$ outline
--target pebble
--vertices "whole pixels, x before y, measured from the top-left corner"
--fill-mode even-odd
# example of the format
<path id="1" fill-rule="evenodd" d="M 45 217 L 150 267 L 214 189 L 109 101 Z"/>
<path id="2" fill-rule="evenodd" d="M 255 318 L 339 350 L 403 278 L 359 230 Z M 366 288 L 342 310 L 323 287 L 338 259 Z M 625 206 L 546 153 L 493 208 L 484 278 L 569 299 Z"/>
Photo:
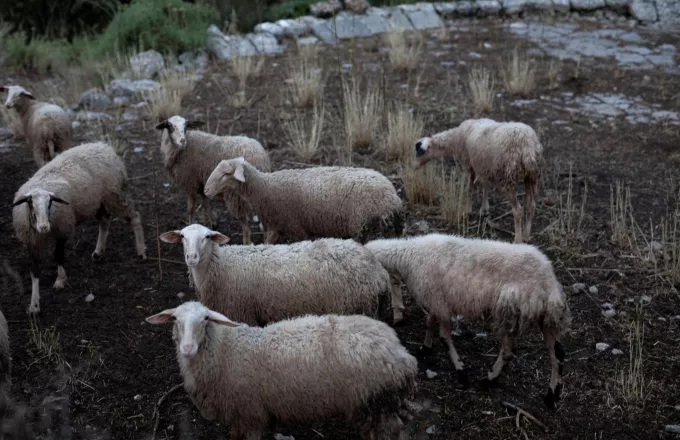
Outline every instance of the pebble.
<path id="1" fill-rule="evenodd" d="M 597 343 L 595 347 L 597 351 L 604 351 L 610 348 L 610 345 L 606 343 L 600 342 L 601 343 Z"/>
<path id="2" fill-rule="evenodd" d="M 680 434 L 680 425 L 666 425 L 665 427 L 665 431 L 671 433 Z"/>
<path id="3" fill-rule="evenodd" d="M 484 332 L 480 332 L 475 335 L 475 338 L 486 338 L 488 336 L 487 333 Z"/>
<path id="4" fill-rule="evenodd" d="M 434 426 L 433 424 L 432 426 L 428 427 L 425 432 L 428 434 L 434 434 L 435 431 Z"/>
<path id="5" fill-rule="evenodd" d="M 607 318 L 611 318 L 615 316 L 616 316 L 617 312 L 615 310 L 611 309 L 607 310 L 605 310 L 601 313 Z"/>
<path id="6" fill-rule="evenodd" d="M 92 302 L 95 298 L 93 294 L 89 294 L 85 299 L 85 301 L 89 303 L 90 302 Z"/>
<path id="7" fill-rule="evenodd" d="M 589 291 L 589 293 L 594 295 L 598 293 L 598 288 L 595 286 L 590 286 Z"/>
<path id="8" fill-rule="evenodd" d="M 135 395 L 133 399 L 136 401 L 140 401 L 142 398 L 143 397 L 139 394 Z"/>
<path id="9" fill-rule="evenodd" d="M 601 305 L 602 309 L 607 310 L 613 310 L 614 308 L 613 304 L 609 303 L 610 302 L 606 302 Z"/>
<path id="10" fill-rule="evenodd" d="M 295 440 L 293 436 L 286 436 L 280 433 L 276 433 L 274 436 L 274 439 L 277 440 Z"/>
<path id="11" fill-rule="evenodd" d="M 179 292 L 177 295 L 177 297 L 181 299 L 184 298 L 185 294 L 184 292 Z"/>
<path id="12" fill-rule="evenodd" d="M 572 285 L 572 292 L 575 293 L 579 293 L 586 290 L 586 285 L 583 283 L 576 283 Z"/>
<path id="13" fill-rule="evenodd" d="M 133 152 L 138 153 L 142 152 L 144 151 L 144 147 L 138 146 L 136 147 L 134 147 Z"/>
<path id="14" fill-rule="evenodd" d="M 623 353 L 623 351 L 619 349 L 612 349 L 611 353 L 613 354 L 611 355 L 622 355 Z"/>
<path id="15" fill-rule="evenodd" d="M 651 303 L 652 299 L 651 296 L 647 295 L 643 295 L 642 297 L 641 295 L 641 300 L 647 304 Z"/>
<path id="16" fill-rule="evenodd" d="M 428 379 L 432 379 L 438 375 L 439 374 L 435 372 L 428 369 L 426 371 L 426 376 Z"/>

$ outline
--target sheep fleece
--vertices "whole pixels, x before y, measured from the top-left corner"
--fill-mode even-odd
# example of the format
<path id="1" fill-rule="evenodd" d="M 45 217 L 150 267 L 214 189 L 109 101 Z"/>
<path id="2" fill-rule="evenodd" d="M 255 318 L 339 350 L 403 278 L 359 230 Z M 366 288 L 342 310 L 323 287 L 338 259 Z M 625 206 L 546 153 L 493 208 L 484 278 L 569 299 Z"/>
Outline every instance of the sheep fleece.
<path id="1" fill-rule="evenodd" d="M 24 129 L 24 133 L 35 154 L 39 152 L 50 160 L 48 151 L 49 149 L 48 142 L 53 141 L 55 155 L 60 152 L 67 150 L 71 146 L 72 138 L 72 129 L 71 122 L 68 116 L 62 108 L 52 104 L 40 102 L 32 102 L 27 108 L 25 114 L 21 116 Z"/>

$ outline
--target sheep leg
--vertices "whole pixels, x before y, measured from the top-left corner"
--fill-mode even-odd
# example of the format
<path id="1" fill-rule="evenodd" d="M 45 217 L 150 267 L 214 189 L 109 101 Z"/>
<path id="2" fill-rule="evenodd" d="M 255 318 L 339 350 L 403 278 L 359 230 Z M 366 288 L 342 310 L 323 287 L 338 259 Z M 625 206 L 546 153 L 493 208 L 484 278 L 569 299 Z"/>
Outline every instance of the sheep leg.
<path id="1" fill-rule="evenodd" d="M 53 286 L 54 289 L 59 290 L 64 288 L 67 278 L 64 267 L 65 251 L 65 247 L 66 239 L 56 239 L 55 260 L 57 264 L 58 270 L 58 275 L 56 280 Z"/>
<path id="2" fill-rule="evenodd" d="M 559 401 L 561 393 L 563 387 L 561 374 L 562 372 L 562 363 L 564 360 L 564 352 L 558 340 L 557 342 L 557 335 L 555 331 L 551 329 L 544 329 L 543 332 L 546 345 L 547 346 L 551 361 L 551 375 L 549 389 L 544 399 L 545 405 L 549 408 L 555 408 L 555 402 Z"/>
<path id="3" fill-rule="evenodd" d="M 194 222 L 194 218 L 196 207 L 196 194 L 189 192 L 187 196 L 187 208 L 189 220 L 189 224 L 193 224 Z"/>
<path id="4" fill-rule="evenodd" d="M 202 204 L 205 208 L 206 224 L 207 224 L 211 227 L 209 228 L 214 228 L 216 225 L 216 223 L 213 216 L 212 207 L 210 200 L 207 196 L 203 195 L 202 196 Z"/>
<path id="5" fill-rule="evenodd" d="M 514 221 L 514 226 L 515 234 L 514 243 L 522 243 L 522 208 L 518 201 L 516 189 L 514 185 L 506 187 L 506 193 L 509 200 L 511 204 Z"/>
<path id="6" fill-rule="evenodd" d="M 45 156 L 44 152 L 42 148 L 34 148 L 33 151 L 34 160 L 40 169 L 44 166 L 46 162 L 44 156 Z"/>
<path id="7" fill-rule="evenodd" d="M 102 256 L 104 252 L 106 247 L 106 243 L 110 226 L 111 220 L 110 216 L 104 207 L 105 206 L 101 206 L 97 213 L 97 218 L 99 221 L 99 233 L 97 242 L 96 247 L 91 257 L 93 259 L 98 259 Z"/>
<path id="8" fill-rule="evenodd" d="M 32 263 L 30 272 L 31 274 L 32 287 L 31 300 L 29 307 L 29 313 L 36 313 L 40 312 L 40 307 L 39 302 L 40 298 L 39 291 L 39 278 L 41 274 L 41 269 L 39 252 L 31 252 Z"/>
<path id="9" fill-rule="evenodd" d="M 134 234 L 136 251 L 139 257 L 144 260 L 146 259 L 146 246 L 144 242 L 144 233 L 139 212 L 134 209 L 134 204 L 129 198 L 118 192 L 113 192 L 110 198 L 106 200 L 104 206 L 107 212 L 114 216 L 121 217 L 130 223 Z"/>
<path id="10" fill-rule="evenodd" d="M 496 384 L 498 378 L 502 371 L 505 364 L 511 360 L 514 356 L 513 350 L 515 341 L 514 335 L 506 334 L 502 337 L 501 348 L 497 359 L 487 377 L 483 382 L 483 387 L 488 388 Z"/>
<path id="11" fill-rule="evenodd" d="M 530 240 L 531 230 L 535 209 L 535 201 L 537 190 L 538 182 L 532 179 L 525 179 L 526 207 L 526 221 L 524 227 L 524 241 L 527 242 Z"/>
<path id="12" fill-rule="evenodd" d="M 482 201 L 480 209 L 480 216 L 484 217 L 488 215 L 490 210 L 488 198 L 489 192 L 489 184 L 485 182 L 484 181 L 481 185 L 482 189 Z"/>
<path id="13" fill-rule="evenodd" d="M 396 325 L 403 321 L 403 314 L 404 306 L 402 294 L 400 286 L 396 279 L 395 280 L 391 274 L 390 276 L 391 298 L 391 305 L 393 313 L 393 325 Z"/>
<path id="14" fill-rule="evenodd" d="M 266 235 L 265 244 L 275 244 L 279 238 L 280 236 L 279 232 L 274 230 L 269 230 Z"/>
<path id="15" fill-rule="evenodd" d="M 223 197 L 226 208 L 231 215 L 239 220 L 242 228 L 242 244 L 251 244 L 252 242 L 251 235 L 250 220 L 245 202 L 237 196 L 230 196 L 224 193 Z"/>
<path id="16" fill-rule="evenodd" d="M 440 336 L 445 342 L 448 348 L 450 357 L 456 370 L 459 382 L 466 387 L 470 384 L 464 370 L 464 365 L 460 359 L 453 343 L 451 334 L 452 330 L 452 326 L 450 317 L 448 317 L 440 321 Z"/>
<path id="17" fill-rule="evenodd" d="M 426 323 L 427 329 L 424 342 L 419 354 L 423 355 L 430 354 L 432 346 L 433 340 L 434 329 L 438 321 L 436 317 L 431 313 L 427 315 Z"/>
<path id="18" fill-rule="evenodd" d="M 474 170 L 470 169 L 468 175 L 469 180 L 468 181 L 468 194 L 466 208 L 466 213 L 468 214 L 472 213 L 472 199 L 473 193 L 474 183 L 476 176 Z"/>

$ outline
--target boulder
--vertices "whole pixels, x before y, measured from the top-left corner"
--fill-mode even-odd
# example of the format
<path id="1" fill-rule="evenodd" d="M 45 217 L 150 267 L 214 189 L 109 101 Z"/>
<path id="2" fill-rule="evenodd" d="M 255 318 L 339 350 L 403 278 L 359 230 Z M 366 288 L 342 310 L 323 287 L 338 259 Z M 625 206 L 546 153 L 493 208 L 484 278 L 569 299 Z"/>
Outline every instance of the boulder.
<path id="1" fill-rule="evenodd" d="M 142 52 L 132 56 L 129 59 L 131 71 L 135 77 L 143 79 L 152 79 L 161 71 L 165 69 L 165 64 L 163 56 L 159 52 L 152 50 Z"/>

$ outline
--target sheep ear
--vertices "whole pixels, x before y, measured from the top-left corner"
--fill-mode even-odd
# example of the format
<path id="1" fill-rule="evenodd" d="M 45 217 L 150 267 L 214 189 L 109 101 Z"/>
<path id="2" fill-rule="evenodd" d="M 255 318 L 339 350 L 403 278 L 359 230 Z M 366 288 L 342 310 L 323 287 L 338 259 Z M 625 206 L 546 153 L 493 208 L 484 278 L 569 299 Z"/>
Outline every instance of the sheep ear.
<path id="1" fill-rule="evenodd" d="M 208 315 L 208 319 L 213 322 L 217 324 L 224 325 L 230 327 L 237 327 L 242 325 L 233 321 L 232 321 L 225 316 L 215 311 L 209 310 Z"/>
<path id="2" fill-rule="evenodd" d="M 246 181 L 244 173 L 244 168 L 243 164 L 239 164 L 236 168 L 234 173 L 234 177 L 237 181 L 244 182 Z"/>
<path id="3" fill-rule="evenodd" d="M 9 89 L 5 86 L 0 86 L 0 92 L 7 92 L 8 90 Z"/>
<path id="4" fill-rule="evenodd" d="M 159 237 L 163 242 L 170 243 L 178 243 L 182 241 L 181 232 L 179 231 L 169 231 L 160 235 Z"/>
<path id="5" fill-rule="evenodd" d="M 201 121 L 191 121 L 186 123 L 185 128 L 187 130 L 192 130 L 200 128 L 204 126 L 205 124 L 205 122 Z"/>
<path id="6" fill-rule="evenodd" d="M 162 122 L 155 127 L 158 130 L 170 129 L 170 123 L 166 120 Z"/>
<path id="7" fill-rule="evenodd" d="M 55 196 L 51 196 L 51 200 L 54 202 L 63 204 L 68 205 L 70 205 L 70 203 L 62 199 Z"/>
<path id="8" fill-rule="evenodd" d="M 155 315 L 147 317 L 146 321 L 151 324 L 162 324 L 166 323 L 170 321 L 176 309 L 167 309 Z"/>
<path id="9" fill-rule="evenodd" d="M 21 92 L 19 96 L 29 99 L 34 100 L 36 99 L 31 93 L 24 91 L 22 92 Z"/>
<path id="10" fill-rule="evenodd" d="M 24 203 L 31 202 L 31 197 L 30 195 L 26 195 L 26 196 L 20 198 L 15 202 L 12 205 L 12 207 L 15 207 L 20 205 Z"/>
<path id="11" fill-rule="evenodd" d="M 230 238 L 218 232 L 211 232 L 208 237 L 210 240 L 216 243 L 221 245 L 226 244 L 230 241 Z"/>

